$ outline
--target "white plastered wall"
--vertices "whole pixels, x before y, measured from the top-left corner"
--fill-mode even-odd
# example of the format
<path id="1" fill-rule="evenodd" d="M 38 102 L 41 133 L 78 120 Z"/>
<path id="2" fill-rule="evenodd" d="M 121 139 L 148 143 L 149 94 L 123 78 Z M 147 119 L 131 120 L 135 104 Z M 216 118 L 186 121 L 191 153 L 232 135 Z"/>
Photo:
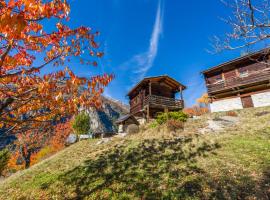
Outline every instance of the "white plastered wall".
<path id="1" fill-rule="evenodd" d="M 252 95 L 251 96 L 253 101 L 254 107 L 259 107 L 270 106 L 270 92 L 262 92 L 264 93 L 260 93 Z"/>
<path id="2" fill-rule="evenodd" d="M 211 113 L 212 112 L 216 112 L 227 111 L 234 110 L 243 109 L 242 102 L 240 97 L 235 98 L 227 99 L 216 101 L 210 104 Z"/>

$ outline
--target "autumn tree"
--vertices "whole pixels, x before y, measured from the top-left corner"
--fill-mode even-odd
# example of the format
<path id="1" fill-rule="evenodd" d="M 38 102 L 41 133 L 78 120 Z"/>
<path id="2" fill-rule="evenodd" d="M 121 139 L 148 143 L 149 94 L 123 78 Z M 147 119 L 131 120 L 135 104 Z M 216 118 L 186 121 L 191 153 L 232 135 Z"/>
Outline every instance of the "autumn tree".
<path id="1" fill-rule="evenodd" d="M 47 138 L 46 139 L 37 151 L 33 153 L 32 154 L 30 158 L 30 166 L 31 166 L 50 156 L 63 149 L 66 145 L 66 141 L 68 137 L 72 132 L 72 128 L 71 125 L 70 120 L 68 120 L 57 124 L 58 125 L 55 125 L 51 132 L 51 133 L 46 135 Z"/>
<path id="2" fill-rule="evenodd" d="M 54 127 L 52 136 L 50 138 L 48 141 L 48 145 L 51 147 L 53 152 L 56 152 L 64 148 L 66 144 L 66 141 L 68 137 L 72 132 L 72 129 L 70 120 L 67 120 L 67 121 L 60 123 L 59 123 Z"/>
<path id="3" fill-rule="evenodd" d="M 251 50 L 256 45 L 264 46 L 269 48 L 270 30 L 270 2 L 267 0 L 221 0 L 232 12 L 230 17 L 223 19 L 231 28 L 231 32 L 226 33 L 224 37 L 213 37 L 213 45 L 216 52 L 219 52 L 223 50 L 227 50 L 244 49 L 247 51 Z M 269 54 L 269 49 L 265 49 L 265 54 Z"/>
<path id="4" fill-rule="evenodd" d="M 72 133 L 72 129 L 71 125 L 70 120 L 66 120 L 57 124 L 52 127 L 50 126 L 46 127 L 42 127 L 38 130 L 39 129 L 34 129 L 27 130 L 23 133 L 17 133 L 17 139 L 14 143 L 14 148 L 15 148 L 10 161 L 9 162 L 9 168 L 13 170 L 18 170 L 27 168 L 38 162 L 43 159 L 59 151 L 64 148 L 66 144 L 66 140 L 71 133 Z"/>
<path id="5" fill-rule="evenodd" d="M 210 101 L 209 97 L 207 93 L 204 93 L 201 97 L 196 100 L 198 104 L 202 107 L 208 107 L 208 106 L 210 102 Z"/>
<path id="6" fill-rule="evenodd" d="M 113 76 L 107 74 L 90 77 L 83 77 L 76 75 L 72 69 L 82 67 L 97 66 L 96 58 L 103 56 L 96 39 L 99 33 L 94 31 L 90 28 L 81 26 L 73 29 L 68 26 L 70 7 L 66 0 L 50 0 L 46 1 L 38 0 L 12 0 L 8 1 L 0 0 L 0 126 L 7 131 L 22 132 L 21 128 L 36 129 L 42 124 L 47 123 L 50 125 L 52 120 L 56 120 L 63 116 L 67 116 L 78 112 L 79 107 L 100 106 L 100 95 L 103 91 L 104 87 L 112 80 Z M 50 24 L 50 29 L 45 28 Z"/>
<path id="7" fill-rule="evenodd" d="M 17 140 L 13 143 L 16 147 L 15 152 L 21 159 L 20 159 L 24 164 L 24 168 L 29 168 L 31 164 L 31 157 L 33 154 L 38 152 L 41 148 L 45 146 L 46 141 L 48 141 L 49 134 L 52 130 L 46 130 L 46 127 L 41 127 L 43 128 L 31 130 L 33 129 L 31 129 L 24 131 L 26 132 L 18 133 L 17 136 Z"/>

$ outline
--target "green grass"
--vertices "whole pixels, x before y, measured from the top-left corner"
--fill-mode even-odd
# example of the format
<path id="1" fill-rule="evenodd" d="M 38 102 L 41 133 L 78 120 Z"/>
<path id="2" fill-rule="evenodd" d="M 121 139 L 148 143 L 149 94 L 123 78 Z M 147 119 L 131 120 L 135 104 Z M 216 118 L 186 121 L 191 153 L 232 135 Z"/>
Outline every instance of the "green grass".
<path id="1" fill-rule="evenodd" d="M 252 199 L 268 199 L 270 195 L 270 113 L 259 117 L 254 114 L 266 110 L 270 111 L 270 107 L 260 109 L 250 109 L 239 111 L 240 125 L 232 126 L 217 134 L 212 133 L 203 135 L 198 134 L 198 129 L 204 127 L 208 118 L 223 114 L 207 115 L 200 119 L 187 122 L 185 131 L 174 134 L 168 133 L 164 127 L 151 128 L 138 134 L 124 138 L 114 138 L 108 143 L 96 145 L 97 140 L 83 141 L 69 147 L 50 158 L 26 170 L 13 175 L 0 183 L 0 199 L 118 199 Z"/>

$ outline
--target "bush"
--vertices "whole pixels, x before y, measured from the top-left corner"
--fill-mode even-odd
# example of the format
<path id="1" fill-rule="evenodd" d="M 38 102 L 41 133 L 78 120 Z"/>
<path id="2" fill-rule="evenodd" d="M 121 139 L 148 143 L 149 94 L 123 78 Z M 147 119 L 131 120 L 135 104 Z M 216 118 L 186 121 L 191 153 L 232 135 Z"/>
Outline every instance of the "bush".
<path id="1" fill-rule="evenodd" d="M 181 111 L 177 112 L 171 112 L 158 114 L 157 118 L 156 120 L 158 124 L 163 124 L 167 122 L 167 121 L 172 119 L 175 120 L 183 122 L 186 122 L 188 118 L 188 115 Z"/>
<path id="2" fill-rule="evenodd" d="M 77 115 L 72 123 L 72 127 L 77 135 L 86 134 L 88 134 L 90 130 L 90 118 L 88 114 L 83 112 Z"/>
<path id="3" fill-rule="evenodd" d="M 130 134 L 134 134 L 139 132 L 139 126 L 135 124 L 131 124 L 129 125 L 128 125 L 127 129 L 127 133 Z"/>
<path id="4" fill-rule="evenodd" d="M 228 111 L 227 113 L 226 111 L 226 116 L 237 117 L 239 115 L 234 111 Z"/>
<path id="5" fill-rule="evenodd" d="M 190 117 L 196 116 L 200 116 L 206 114 L 210 112 L 209 109 L 210 108 L 204 107 L 194 106 L 190 108 L 186 108 L 182 111 L 185 113 Z"/>
<path id="6" fill-rule="evenodd" d="M 157 121 L 152 121 L 154 122 L 150 122 L 152 123 L 148 126 L 151 128 L 156 128 L 159 124 L 158 125 Z"/>
<path id="7" fill-rule="evenodd" d="M 0 151 L 0 175 L 2 175 L 3 171 L 7 168 L 8 162 L 10 158 L 10 156 L 11 156 L 9 151 L 7 149 L 3 149 L 5 150 Z"/>
<path id="8" fill-rule="evenodd" d="M 171 119 L 167 121 L 167 127 L 169 130 L 170 131 L 176 132 L 176 130 L 183 129 L 184 127 L 184 122 L 178 120 L 172 119 Z"/>
<path id="9" fill-rule="evenodd" d="M 31 166 L 47 158 L 55 153 L 54 149 L 52 147 L 48 146 L 46 146 L 36 153 L 35 152 L 32 156 L 31 154 L 31 159 L 30 164 Z"/>

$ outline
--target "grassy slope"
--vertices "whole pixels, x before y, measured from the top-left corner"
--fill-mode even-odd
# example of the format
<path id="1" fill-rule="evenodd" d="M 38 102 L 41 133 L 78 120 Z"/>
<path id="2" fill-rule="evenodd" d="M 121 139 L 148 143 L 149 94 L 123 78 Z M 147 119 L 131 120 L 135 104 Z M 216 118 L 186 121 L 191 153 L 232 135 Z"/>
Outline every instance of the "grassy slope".
<path id="1" fill-rule="evenodd" d="M 258 117 L 254 114 L 270 108 L 250 109 L 240 112 L 241 124 L 236 126 L 230 127 L 221 133 L 200 135 L 196 134 L 199 127 L 205 127 L 207 115 L 203 119 L 187 122 L 185 131 L 174 135 L 169 134 L 162 128 L 148 130 L 139 134 L 125 138 L 115 138 L 106 144 L 96 145 L 97 140 L 83 141 L 65 149 L 56 155 L 36 165 L 29 169 L 16 174 L 0 183 L 0 199 L 106 199 L 257 199 L 266 199 L 270 197 L 270 114 Z"/>

